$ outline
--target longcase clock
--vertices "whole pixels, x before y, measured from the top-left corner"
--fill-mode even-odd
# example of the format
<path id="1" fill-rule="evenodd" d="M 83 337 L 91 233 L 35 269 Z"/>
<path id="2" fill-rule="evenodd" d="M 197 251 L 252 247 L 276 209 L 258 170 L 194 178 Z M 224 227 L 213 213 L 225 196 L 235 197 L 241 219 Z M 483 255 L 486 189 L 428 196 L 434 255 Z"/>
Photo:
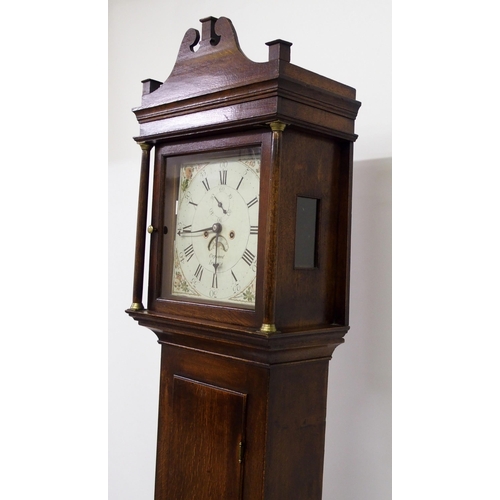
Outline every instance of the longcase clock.
<path id="1" fill-rule="evenodd" d="M 354 122 L 360 105 L 353 88 L 293 65 L 290 61 L 291 43 L 281 40 L 269 41 L 269 61 L 254 63 L 242 53 L 230 19 L 209 17 L 201 20 L 201 34 L 193 28 L 186 32 L 174 68 L 164 83 L 145 79 L 141 106 L 133 110 L 140 125 L 140 135 L 135 139 L 142 149 L 133 298 L 128 314 L 157 335 L 161 348 L 161 367 L 155 500 L 321 500 L 325 430 L 328 366 L 333 352 L 348 330 L 350 223 Z M 150 238 L 146 306 L 143 302 L 146 238 Z M 151 162 L 153 166 L 152 200 L 148 199 Z"/>

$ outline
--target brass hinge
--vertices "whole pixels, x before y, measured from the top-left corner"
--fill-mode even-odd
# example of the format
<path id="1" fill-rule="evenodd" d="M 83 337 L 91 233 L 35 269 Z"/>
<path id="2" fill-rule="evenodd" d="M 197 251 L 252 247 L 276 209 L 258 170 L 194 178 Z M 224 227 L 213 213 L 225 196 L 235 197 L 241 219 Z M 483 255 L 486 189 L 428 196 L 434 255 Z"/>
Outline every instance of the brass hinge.
<path id="1" fill-rule="evenodd" d="M 245 447 L 243 442 L 241 441 L 240 440 L 238 447 L 238 462 L 241 463 L 243 462 L 244 450 Z"/>

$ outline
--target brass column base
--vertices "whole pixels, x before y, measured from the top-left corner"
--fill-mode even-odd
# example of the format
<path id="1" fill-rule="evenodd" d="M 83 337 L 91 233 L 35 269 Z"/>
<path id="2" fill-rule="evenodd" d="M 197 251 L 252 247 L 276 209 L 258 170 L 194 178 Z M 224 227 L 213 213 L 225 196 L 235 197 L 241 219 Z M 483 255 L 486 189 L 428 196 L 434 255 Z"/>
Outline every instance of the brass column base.
<path id="1" fill-rule="evenodd" d="M 273 324 L 267 324 L 263 323 L 260 329 L 261 332 L 266 333 L 273 333 L 277 332 L 276 326 Z"/>
<path id="2" fill-rule="evenodd" d="M 138 311 L 140 310 L 144 310 L 144 307 L 142 303 L 135 303 L 135 302 L 130 306 L 130 310 Z"/>

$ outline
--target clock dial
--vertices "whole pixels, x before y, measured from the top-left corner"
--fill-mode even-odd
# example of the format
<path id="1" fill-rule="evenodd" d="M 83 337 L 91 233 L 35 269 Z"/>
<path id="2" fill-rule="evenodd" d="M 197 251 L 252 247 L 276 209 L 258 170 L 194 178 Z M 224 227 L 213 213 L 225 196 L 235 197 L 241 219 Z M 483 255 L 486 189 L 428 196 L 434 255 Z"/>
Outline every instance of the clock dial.
<path id="1" fill-rule="evenodd" d="M 255 289 L 257 266 L 257 255 L 260 183 L 260 151 L 244 149 L 224 154 L 196 155 L 188 158 L 180 165 L 174 248 L 171 294 L 176 296 L 228 303 L 251 307 L 255 307 Z"/>

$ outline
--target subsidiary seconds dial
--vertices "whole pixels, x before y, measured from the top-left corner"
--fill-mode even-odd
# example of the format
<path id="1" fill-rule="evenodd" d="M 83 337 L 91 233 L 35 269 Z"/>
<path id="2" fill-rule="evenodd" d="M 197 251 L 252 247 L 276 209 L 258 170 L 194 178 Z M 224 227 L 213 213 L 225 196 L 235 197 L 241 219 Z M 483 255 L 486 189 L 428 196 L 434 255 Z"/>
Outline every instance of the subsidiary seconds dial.
<path id="1" fill-rule="evenodd" d="M 255 288 L 257 267 L 260 171 L 260 155 L 240 150 L 230 155 L 199 155 L 194 159 L 181 165 L 179 173 L 179 197 L 177 205 L 177 223 L 174 244 L 174 259 L 172 283 L 172 294 L 176 296 L 251 306 L 255 306 Z"/>

